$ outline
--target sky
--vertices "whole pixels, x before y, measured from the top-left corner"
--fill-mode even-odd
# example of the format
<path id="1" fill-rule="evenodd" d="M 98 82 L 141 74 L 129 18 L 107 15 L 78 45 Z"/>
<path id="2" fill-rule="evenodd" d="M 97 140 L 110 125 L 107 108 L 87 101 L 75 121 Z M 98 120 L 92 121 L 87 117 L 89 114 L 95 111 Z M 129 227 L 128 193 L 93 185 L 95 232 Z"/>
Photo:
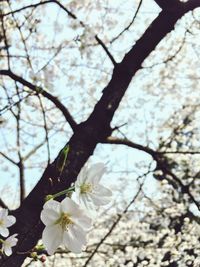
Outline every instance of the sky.
<path id="1" fill-rule="evenodd" d="M 81 7 L 76 13 L 80 20 L 86 21 L 88 26 L 86 33 L 74 23 L 75 30 L 70 29 L 71 24 L 63 11 L 59 10 L 52 3 L 44 12 L 41 8 L 35 16 L 43 22 L 38 24 L 38 33 L 34 38 L 45 47 L 42 49 L 30 40 L 28 44 L 34 64 L 32 69 L 23 67 L 22 61 L 13 61 L 14 71 L 28 80 L 35 77 L 37 84 L 42 86 L 60 98 L 63 103 L 69 108 L 77 122 L 81 122 L 87 117 L 102 94 L 102 90 L 109 80 L 112 74 L 112 66 L 102 48 L 97 48 L 82 55 L 79 50 L 81 43 L 76 40 L 80 37 L 86 42 L 97 34 L 104 40 L 109 40 L 116 36 L 130 20 L 138 2 L 130 1 L 114 0 L 108 1 L 110 12 L 105 13 L 103 17 L 106 27 L 102 28 L 98 26 L 103 14 L 94 9 L 91 14 L 82 12 Z M 157 148 L 159 137 L 168 135 L 168 131 L 161 131 L 164 122 L 179 108 L 183 105 L 190 92 L 187 87 L 177 103 L 177 92 L 166 92 L 170 87 L 170 79 L 166 80 L 166 90 L 159 85 L 159 76 L 161 71 L 168 71 L 161 63 L 163 59 L 163 49 L 168 45 L 172 47 L 171 51 L 167 51 L 164 56 L 168 56 L 177 47 L 168 36 L 160 45 L 158 50 L 151 55 L 144 63 L 144 68 L 136 74 L 112 122 L 112 126 L 125 124 L 120 131 L 115 133 L 118 137 L 122 137 L 122 133 L 135 142 L 144 145 L 148 145 L 153 148 Z M 107 173 L 104 177 L 104 182 L 114 190 L 113 202 L 132 198 L 138 188 L 137 177 L 147 171 L 147 167 L 151 164 L 151 171 L 155 166 L 150 156 L 142 152 L 121 146 L 114 149 L 109 145 L 98 145 L 90 162 L 103 161 L 107 166 Z M 108 47 L 119 62 L 124 55 L 141 35 L 147 27 L 160 11 L 159 7 L 151 0 L 146 0 L 142 6 L 139 14 L 129 32 L 125 33 L 123 38 Z M 29 133 L 24 132 L 24 144 L 22 152 L 26 154 L 35 145 L 40 143 L 44 138 L 44 132 L 41 127 L 42 121 L 41 115 L 36 112 L 38 101 L 33 99 L 30 106 L 24 105 L 25 119 L 22 123 L 22 128 Z M 53 113 L 49 112 L 49 117 L 51 157 L 52 161 L 73 133 L 63 121 L 59 112 Z M 16 207 L 19 197 L 17 189 L 19 185 L 17 177 L 17 168 L 8 164 L 7 160 L 2 160 L 2 164 L 0 184 L 3 198 L 8 199 L 10 207 Z M 27 193 L 29 192 L 41 176 L 46 164 L 46 146 L 42 146 L 36 155 L 30 158 L 26 164 L 28 168 L 25 172 Z M 10 119 L 6 127 L 0 127 L 1 144 L 3 151 L 9 150 L 9 154 L 14 160 L 16 156 L 16 138 L 13 129 L 15 122 L 10 113 L 6 111 L 3 115 L 5 119 Z M 48 45 L 56 45 L 60 43 L 69 46 L 69 50 L 65 50 L 53 60 L 49 67 L 42 71 L 50 56 L 44 48 Z M 158 182 L 149 175 L 146 179 L 145 192 L 156 199 L 160 197 Z M 21 49 L 24 45 L 16 44 L 19 34 L 15 31 L 12 35 L 13 42 L 12 53 L 24 53 Z M 188 23 L 186 18 L 177 31 L 178 35 L 176 41 L 182 38 L 185 27 Z M 12 3 L 14 8 L 33 2 L 31 1 L 16 1 Z M 30 120 L 39 124 L 39 128 L 29 125 Z M 47 108 L 52 109 L 51 103 L 45 102 Z M 119 21 L 118 13 L 114 10 L 120 11 L 122 15 Z M 69 5 L 73 6 L 73 1 L 68 1 Z M 192 53 L 192 49 L 188 49 L 187 54 Z M 58 64 L 66 59 L 66 64 Z M 164 90 L 163 99 L 159 97 Z M 58 118 L 62 123 L 56 125 Z M 42 167 L 36 167 L 42 161 Z M 18 20 L 23 18 L 17 15 Z M 39 60 L 33 59 L 39 56 Z M 90 31 L 87 38 L 87 31 Z M 6 95 L 2 93 L 2 98 Z M 118 27 L 113 26 L 117 23 Z M 154 68 L 149 67 L 153 64 Z M 125 187 L 124 180 L 127 183 Z"/>

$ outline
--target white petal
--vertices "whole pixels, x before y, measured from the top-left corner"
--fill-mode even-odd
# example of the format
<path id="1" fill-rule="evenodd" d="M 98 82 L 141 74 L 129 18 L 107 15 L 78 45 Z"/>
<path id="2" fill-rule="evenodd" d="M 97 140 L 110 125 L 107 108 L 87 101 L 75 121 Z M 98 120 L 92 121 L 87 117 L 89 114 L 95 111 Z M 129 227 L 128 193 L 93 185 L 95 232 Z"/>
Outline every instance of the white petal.
<path id="1" fill-rule="evenodd" d="M 7 237 L 9 234 L 9 230 L 5 227 L 0 227 L 0 235 L 4 236 L 2 237 Z"/>
<path id="2" fill-rule="evenodd" d="M 79 199 L 79 203 L 82 209 L 83 208 L 87 213 L 88 217 L 92 218 L 92 220 L 95 216 L 96 218 L 96 207 L 89 197 L 88 196 L 87 194 L 82 194 Z"/>
<path id="3" fill-rule="evenodd" d="M 53 200 L 49 200 L 44 204 L 43 209 L 41 213 L 40 217 L 42 221 L 45 225 L 51 225 L 55 223 L 56 221 L 60 216 L 61 210 L 60 203 L 57 201 Z"/>
<path id="4" fill-rule="evenodd" d="M 75 188 L 77 184 L 77 186 L 81 184 L 82 184 L 86 181 L 87 175 L 88 170 L 86 165 L 84 166 L 83 166 L 79 174 L 78 175 L 77 180 L 75 184 Z"/>
<path id="5" fill-rule="evenodd" d="M 82 195 L 80 190 L 80 186 L 75 183 L 75 193 L 74 191 L 72 195 L 73 199 L 74 200 L 76 201 L 74 202 L 81 202 L 79 200 L 81 196 Z"/>
<path id="6" fill-rule="evenodd" d="M 6 209 L 1 209 L 0 212 L 0 220 L 5 219 L 3 218 L 7 217 L 8 213 L 8 210 Z"/>
<path id="7" fill-rule="evenodd" d="M 73 226 L 69 228 L 69 230 L 64 232 L 63 241 L 64 245 L 71 251 L 74 253 L 80 253 L 82 250 L 83 245 L 86 243 L 86 233 L 77 227 L 78 226 L 73 225 Z"/>
<path id="8" fill-rule="evenodd" d="M 6 240 L 7 242 L 10 246 L 11 247 L 15 246 L 17 244 L 18 240 L 17 237 L 16 239 L 17 234 L 13 234 L 13 235 L 7 238 Z"/>
<path id="9" fill-rule="evenodd" d="M 89 197 L 88 194 L 81 194 L 79 199 L 80 201 L 81 206 L 87 207 L 85 208 L 89 210 L 91 207 L 91 202 Z"/>
<path id="10" fill-rule="evenodd" d="M 90 218 L 86 215 L 84 215 L 80 216 L 76 221 L 77 226 L 78 225 L 86 231 L 90 230 L 92 226 L 92 219 Z"/>
<path id="11" fill-rule="evenodd" d="M 42 210 L 40 217 L 43 223 L 47 226 L 52 225 L 59 219 L 60 215 L 60 214 L 51 209 L 46 209 Z"/>
<path id="12" fill-rule="evenodd" d="M 59 246 L 61 245 L 62 241 L 62 230 L 60 226 L 58 225 L 51 225 L 53 226 L 49 226 L 45 227 L 45 228 L 42 235 L 42 241 L 45 247 L 46 248 L 49 255 L 52 255 Z"/>
<path id="13" fill-rule="evenodd" d="M 112 195 L 112 191 L 109 189 L 100 184 L 99 184 L 95 187 L 94 194 L 95 194 L 103 196 L 111 197 Z"/>
<path id="14" fill-rule="evenodd" d="M 15 217 L 11 215 L 12 216 L 7 216 L 6 220 L 5 218 L 5 223 L 7 227 L 9 227 L 15 223 L 16 222 L 16 218 Z"/>
<path id="15" fill-rule="evenodd" d="M 12 254 L 12 250 L 10 246 L 5 246 L 3 249 L 4 253 L 8 256 L 10 256 Z"/>
<path id="16" fill-rule="evenodd" d="M 60 213 L 60 202 L 56 201 L 52 199 L 48 201 L 44 204 L 43 209 L 49 209 L 53 210 L 58 213 Z"/>
<path id="17" fill-rule="evenodd" d="M 109 197 L 99 196 L 95 194 L 91 193 L 89 194 L 91 198 L 91 199 L 96 206 L 99 206 L 108 204 L 110 202 L 110 198 Z"/>
<path id="18" fill-rule="evenodd" d="M 66 197 L 61 203 L 61 208 L 62 212 L 69 213 L 70 215 L 71 217 L 71 215 L 77 217 L 79 217 L 79 214 L 82 212 L 78 205 L 72 200 L 70 198 Z"/>
<path id="19" fill-rule="evenodd" d="M 105 173 L 106 169 L 105 165 L 102 163 L 97 163 L 93 165 L 92 165 L 89 170 L 88 173 L 87 180 L 92 183 L 95 184 L 97 184 L 100 180 L 103 174 Z"/>
<path id="20" fill-rule="evenodd" d="M 69 231 L 71 235 L 72 236 L 76 239 L 80 241 L 80 244 L 81 242 L 83 246 L 84 245 L 86 244 L 86 231 L 85 231 L 79 226 L 75 224 L 73 225 L 70 227 L 69 226 Z"/>

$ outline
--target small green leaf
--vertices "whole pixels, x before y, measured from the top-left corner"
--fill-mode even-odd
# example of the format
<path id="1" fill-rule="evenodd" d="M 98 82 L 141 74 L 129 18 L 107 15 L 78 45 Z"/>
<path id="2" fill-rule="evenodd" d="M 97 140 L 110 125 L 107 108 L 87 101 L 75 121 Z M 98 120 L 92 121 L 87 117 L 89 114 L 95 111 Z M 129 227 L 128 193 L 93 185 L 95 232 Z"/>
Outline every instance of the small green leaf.
<path id="1" fill-rule="evenodd" d="M 69 152 L 69 145 L 68 145 L 64 147 L 61 152 L 57 160 L 56 165 L 57 168 L 60 173 L 62 173 L 63 170 L 66 162 L 67 156 Z"/>

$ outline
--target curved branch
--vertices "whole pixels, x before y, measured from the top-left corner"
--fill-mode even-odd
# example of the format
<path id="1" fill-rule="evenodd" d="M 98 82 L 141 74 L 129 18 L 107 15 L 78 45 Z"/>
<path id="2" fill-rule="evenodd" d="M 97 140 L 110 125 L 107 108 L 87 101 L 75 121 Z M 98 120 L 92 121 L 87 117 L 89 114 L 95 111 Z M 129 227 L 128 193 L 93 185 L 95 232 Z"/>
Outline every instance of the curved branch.
<path id="1" fill-rule="evenodd" d="M 7 15 L 12 15 L 14 14 L 30 8 L 35 8 L 42 5 L 53 2 L 55 1 L 50 0 L 46 0 L 48 1 L 39 2 L 35 4 L 28 5 L 12 11 L 5 13 L 6 14 L 1 14 L 2 17 L 9 16 Z"/>
<path id="2" fill-rule="evenodd" d="M 102 40 L 96 35 L 95 38 L 97 41 L 102 47 L 110 59 L 114 66 L 116 66 L 117 63 L 116 62 L 114 58 L 111 53 L 110 53 L 108 49 Z"/>
<path id="3" fill-rule="evenodd" d="M 123 29 L 117 36 L 113 38 L 110 42 L 111 43 L 115 42 L 125 31 L 129 30 L 129 29 L 133 24 L 137 16 L 143 1 L 144 0 L 140 0 L 140 1 L 137 8 L 135 13 L 131 21 L 128 26 Z"/>
<path id="4" fill-rule="evenodd" d="M 16 162 L 12 159 L 2 152 L 0 152 L 1 157 L 2 156 L 13 164 L 17 166 L 18 166 L 18 163 Z"/>
<path id="5" fill-rule="evenodd" d="M 82 266 L 84 267 L 88 266 L 89 263 L 94 256 L 97 252 L 99 248 L 104 242 L 111 234 L 120 221 L 123 217 L 124 214 L 126 214 L 130 206 L 135 202 L 141 191 L 143 186 L 143 182 L 141 185 L 140 183 L 139 190 L 138 188 L 137 192 L 133 198 L 126 207 L 121 214 L 119 214 L 117 218 L 111 226 L 107 233 L 106 234 L 100 241 L 97 245 L 94 250 L 88 258 L 84 265 Z"/>
<path id="6" fill-rule="evenodd" d="M 146 146 L 143 146 L 139 144 L 133 142 L 129 140 L 124 138 L 125 139 L 117 138 L 111 136 L 107 138 L 103 143 L 112 144 L 116 144 L 129 146 L 129 147 L 143 151 L 149 154 L 153 157 L 157 154 L 157 152 L 150 148 Z"/>
<path id="7" fill-rule="evenodd" d="M 36 93 L 38 93 L 42 95 L 48 99 L 52 102 L 53 102 L 56 107 L 62 112 L 66 120 L 74 131 L 78 123 L 76 123 L 66 107 L 54 96 L 52 95 L 48 92 L 44 90 L 40 87 L 36 86 L 19 76 L 13 73 L 12 71 L 8 70 L 0 70 L 0 75 L 4 75 L 9 77 L 15 81 L 18 82 L 27 87 Z"/>
<path id="8" fill-rule="evenodd" d="M 193 203 L 194 203 L 199 210 L 200 210 L 200 203 L 195 199 L 193 195 L 190 191 L 190 185 L 184 185 L 180 178 L 179 178 L 168 168 L 166 160 L 163 156 L 162 158 L 162 154 L 165 154 L 165 152 L 158 152 L 153 150 L 148 147 L 143 146 L 132 142 L 130 140 L 124 139 L 113 138 L 109 137 L 104 143 L 117 144 L 124 145 L 143 151 L 151 155 L 154 160 L 156 161 L 157 165 L 156 169 L 160 170 L 166 175 L 167 175 L 171 176 L 176 183 L 177 183 L 180 188 L 182 193 L 188 195 Z M 171 185 L 174 187 L 174 184 Z"/>

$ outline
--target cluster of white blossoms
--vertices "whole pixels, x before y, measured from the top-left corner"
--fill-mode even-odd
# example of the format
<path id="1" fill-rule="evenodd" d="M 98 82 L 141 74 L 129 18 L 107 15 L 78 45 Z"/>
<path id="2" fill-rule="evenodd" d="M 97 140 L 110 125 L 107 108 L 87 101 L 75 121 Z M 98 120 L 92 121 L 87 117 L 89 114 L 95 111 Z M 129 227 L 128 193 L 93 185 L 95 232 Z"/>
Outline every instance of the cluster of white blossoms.
<path id="1" fill-rule="evenodd" d="M 101 163 L 97 163 L 90 167 L 84 166 L 78 176 L 74 187 L 67 190 L 73 191 L 71 198 L 67 197 L 61 202 L 51 199 L 45 203 L 41 215 L 41 219 L 45 226 L 42 236 L 42 240 L 48 254 L 52 255 L 60 245 L 64 245 L 69 251 L 76 253 L 80 253 L 86 244 L 86 236 L 92 225 L 92 220 L 90 217 L 91 211 L 96 210 L 99 206 L 108 204 L 110 202 L 110 198 L 112 194 L 110 190 L 104 187 L 100 182 L 102 177 L 105 172 L 105 166 Z"/>
<path id="2" fill-rule="evenodd" d="M 1 247 L 1 253 L 7 255 L 5 256 L 10 256 L 12 253 L 12 247 L 14 247 L 17 243 L 18 239 L 16 238 L 17 234 L 12 234 L 14 235 L 9 236 L 9 232 L 8 228 L 13 225 L 16 221 L 16 219 L 14 216 L 10 215 L 8 215 L 8 210 L 6 209 L 1 209 L 0 212 L 0 235 L 3 237 L 0 239 Z M 7 239 L 2 239 L 5 238 Z"/>

